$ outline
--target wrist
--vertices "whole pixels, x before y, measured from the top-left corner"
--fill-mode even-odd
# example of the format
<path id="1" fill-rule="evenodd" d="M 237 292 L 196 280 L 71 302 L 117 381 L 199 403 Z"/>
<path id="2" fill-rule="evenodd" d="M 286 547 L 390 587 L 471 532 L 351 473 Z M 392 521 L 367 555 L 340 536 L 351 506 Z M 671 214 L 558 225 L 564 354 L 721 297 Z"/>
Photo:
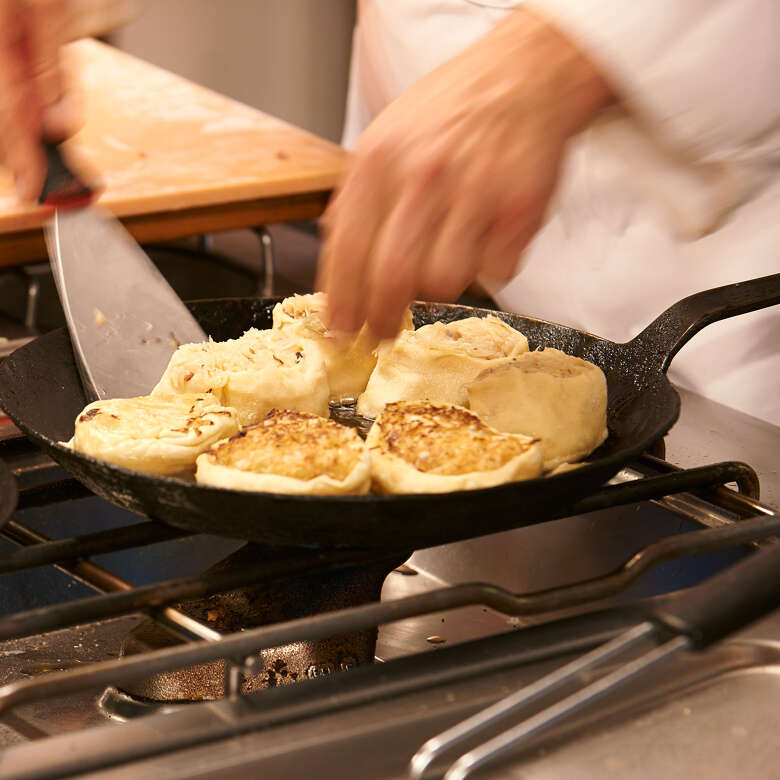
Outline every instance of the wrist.
<path id="1" fill-rule="evenodd" d="M 614 100 L 614 94 L 610 84 L 586 54 L 545 18 L 524 7 L 514 12 L 490 34 L 498 38 L 493 43 L 502 47 L 509 55 L 509 62 L 505 63 L 518 78 L 517 85 L 518 92 L 526 106 L 530 103 L 536 110 L 547 131 L 557 134 L 566 139 L 576 134 Z"/>

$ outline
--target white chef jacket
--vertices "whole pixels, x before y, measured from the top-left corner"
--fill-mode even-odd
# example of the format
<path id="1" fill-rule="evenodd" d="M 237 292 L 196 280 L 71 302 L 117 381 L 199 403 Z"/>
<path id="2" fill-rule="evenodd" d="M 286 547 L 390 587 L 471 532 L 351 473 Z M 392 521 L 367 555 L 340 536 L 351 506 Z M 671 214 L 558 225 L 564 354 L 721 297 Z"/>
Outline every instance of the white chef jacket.
<path id="1" fill-rule="evenodd" d="M 772 0 L 534 0 L 529 4 L 549 18 L 596 62 L 620 94 L 620 103 L 606 110 L 571 143 L 546 223 L 526 250 L 520 270 L 508 286 L 490 288 L 501 308 L 570 325 L 618 341 L 629 340 L 673 302 L 697 291 L 780 271 L 780 41 L 780 1 Z M 519 4 L 513 0 L 361 0 L 355 34 L 344 143 L 350 147 L 373 117 L 422 76 L 479 38 Z M 673 382 L 780 426 L 780 306 L 709 325 L 676 355 L 669 373 Z"/>

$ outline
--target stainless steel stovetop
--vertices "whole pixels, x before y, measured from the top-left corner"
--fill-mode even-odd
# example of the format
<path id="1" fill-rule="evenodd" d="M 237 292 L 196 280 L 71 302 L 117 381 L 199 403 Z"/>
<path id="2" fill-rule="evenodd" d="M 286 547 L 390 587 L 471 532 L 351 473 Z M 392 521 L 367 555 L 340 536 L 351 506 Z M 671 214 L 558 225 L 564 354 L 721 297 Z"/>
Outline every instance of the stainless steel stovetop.
<path id="1" fill-rule="evenodd" d="M 129 719 L 108 721 L 95 704 L 106 686 L 8 708 L 0 718 L 0 777 L 211 778 L 276 777 L 401 778 L 414 751 L 428 738 L 553 669 L 637 619 L 624 610 L 595 611 L 617 599 L 605 598 L 594 604 L 512 617 L 480 604 L 405 618 L 381 626 L 376 652 L 378 663 L 287 686 Z M 773 714 L 780 657 L 780 612 L 704 654 L 689 654 L 629 693 L 609 698 L 537 747 L 478 777 L 539 779 L 776 777 L 780 758 L 780 742 L 774 738 Z M 737 519 L 696 498 L 676 496 L 668 500 L 630 504 L 415 553 L 405 566 L 389 575 L 382 591 L 382 604 L 464 583 L 487 582 L 516 594 L 537 593 L 604 576 L 659 539 Z M 778 429 L 688 393 L 683 393 L 683 416 L 666 441 L 668 461 L 685 468 L 723 460 L 745 460 L 759 473 L 764 505 L 780 505 L 780 479 L 777 468 Z M 123 637 L 141 618 L 133 615 L 0 643 L 0 709 L 8 702 L 9 684 L 115 657 Z M 235 542 L 185 538 L 130 554 L 115 553 L 98 561 L 135 583 L 198 571 L 233 550 Z M 663 597 L 662 593 L 692 585 L 750 551 L 748 545 L 660 564 L 622 593 L 617 601 Z M 63 574 L 44 578 L 39 568 L 31 580 L 0 578 L 0 602 L 24 599 L 7 589 L 28 590 L 26 606 L 44 604 L 47 596 L 34 590 L 70 588 L 85 594 Z M 114 511 L 94 497 L 81 500 L 105 524 L 116 523 Z M 37 519 L 43 531 L 59 530 L 59 519 L 44 513 Z M 80 516 L 75 533 L 85 533 L 90 522 Z"/>

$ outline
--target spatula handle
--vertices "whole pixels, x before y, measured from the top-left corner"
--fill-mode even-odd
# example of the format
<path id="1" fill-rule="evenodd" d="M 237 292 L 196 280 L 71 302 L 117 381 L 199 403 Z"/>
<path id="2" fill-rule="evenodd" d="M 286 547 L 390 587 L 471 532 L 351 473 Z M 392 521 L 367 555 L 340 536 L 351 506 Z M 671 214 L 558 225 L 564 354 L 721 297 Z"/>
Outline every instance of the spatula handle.
<path id="1" fill-rule="evenodd" d="M 60 209 L 77 208 L 88 204 L 94 197 L 94 190 L 83 181 L 77 174 L 73 172 L 64 159 L 59 145 L 43 140 L 42 145 L 46 156 L 47 172 L 42 191 L 39 197 L 39 202 Z"/>
<path id="2" fill-rule="evenodd" d="M 676 632 L 688 636 L 697 648 L 703 648 L 727 636 L 780 606 L 780 543 L 751 555 L 692 589 L 682 593 L 654 614 L 653 618 Z"/>

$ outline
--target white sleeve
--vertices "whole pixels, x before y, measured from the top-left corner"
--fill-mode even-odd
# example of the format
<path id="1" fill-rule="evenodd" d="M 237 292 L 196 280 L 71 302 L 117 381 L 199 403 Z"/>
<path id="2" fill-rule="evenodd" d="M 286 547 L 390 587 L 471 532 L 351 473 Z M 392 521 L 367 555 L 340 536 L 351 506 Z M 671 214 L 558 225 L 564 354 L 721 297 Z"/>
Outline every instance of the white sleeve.
<path id="1" fill-rule="evenodd" d="M 599 67 L 621 97 L 624 107 L 667 145 L 697 162 L 738 162 L 780 161 L 780 2 L 776 0 L 531 0 L 530 4 L 575 43 Z"/>

